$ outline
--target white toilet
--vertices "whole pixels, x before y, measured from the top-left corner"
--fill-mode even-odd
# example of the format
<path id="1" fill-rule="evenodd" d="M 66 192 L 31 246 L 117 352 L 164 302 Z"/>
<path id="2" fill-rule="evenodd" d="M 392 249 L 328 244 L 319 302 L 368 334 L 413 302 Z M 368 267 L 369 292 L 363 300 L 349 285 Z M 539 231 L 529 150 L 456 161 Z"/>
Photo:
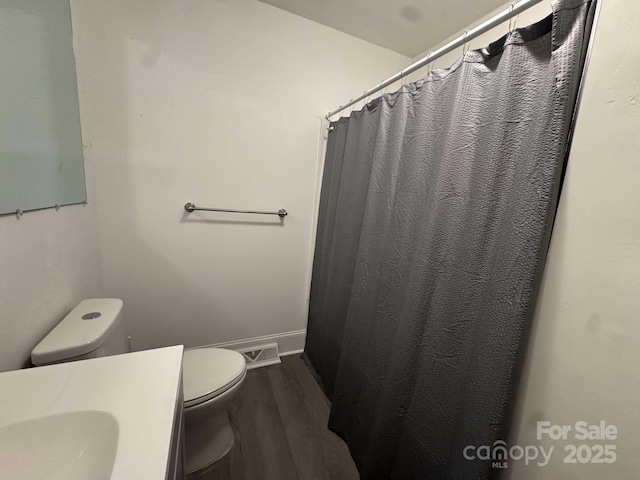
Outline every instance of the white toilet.
<path id="1" fill-rule="evenodd" d="M 185 467 L 187 473 L 192 473 L 210 465 L 228 453 L 235 441 L 227 410 L 230 401 L 238 391 L 246 375 L 246 364 L 243 356 L 237 352 L 219 348 L 206 347 L 185 350 L 183 360 L 183 378 L 186 452 Z M 31 354 L 32 363 L 37 366 L 59 363 L 124 353 L 128 351 L 126 338 L 122 326 L 122 299 L 89 299 L 81 302 L 34 348 Z"/>

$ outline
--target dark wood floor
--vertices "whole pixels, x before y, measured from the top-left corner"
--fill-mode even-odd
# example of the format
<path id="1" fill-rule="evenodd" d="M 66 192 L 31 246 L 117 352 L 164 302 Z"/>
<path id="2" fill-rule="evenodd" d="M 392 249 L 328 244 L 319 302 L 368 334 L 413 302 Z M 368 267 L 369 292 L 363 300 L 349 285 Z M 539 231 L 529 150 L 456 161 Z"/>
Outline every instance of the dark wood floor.
<path id="1" fill-rule="evenodd" d="M 282 357 L 282 364 L 250 370 L 236 399 L 230 407 L 230 417 L 236 433 L 236 442 L 228 455 L 206 470 L 189 476 L 187 480 L 216 480 L 220 479 L 247 480 L 355 480 L 360 478 L 345 443 L 326 428 L 330 404 L 298 355 Z"/>

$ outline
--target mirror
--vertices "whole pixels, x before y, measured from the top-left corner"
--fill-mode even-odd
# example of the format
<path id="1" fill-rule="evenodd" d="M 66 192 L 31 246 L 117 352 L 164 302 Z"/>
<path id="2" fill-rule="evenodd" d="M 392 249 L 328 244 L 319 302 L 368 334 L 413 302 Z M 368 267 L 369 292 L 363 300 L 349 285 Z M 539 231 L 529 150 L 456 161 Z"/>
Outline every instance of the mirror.
<path id="1" fill-rule="evenodd" d="M 86 202 L 86 194 L 75 63 L 72 41 L 72 29 L 69 0 L 0 0 L 0 214 L 11 213 Z"/>

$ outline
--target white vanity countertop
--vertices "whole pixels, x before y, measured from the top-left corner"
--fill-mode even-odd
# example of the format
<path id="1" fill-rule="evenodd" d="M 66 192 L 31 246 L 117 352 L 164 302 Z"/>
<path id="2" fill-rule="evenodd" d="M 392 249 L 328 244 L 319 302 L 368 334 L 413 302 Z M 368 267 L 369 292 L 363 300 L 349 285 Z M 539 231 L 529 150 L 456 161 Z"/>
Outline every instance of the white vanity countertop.
<path id="1" fill-rule="evenodd" d="M 169 459 L 176 402 L 180 399 L 183 346 L 169 347 L 126 354 L 0 373 L 0 428 L 16 423 L 69 412 L 96 411 L 106 412 L 116 418 L 118 426 L 118 438 L 111 480 L 164 480 Z"/>

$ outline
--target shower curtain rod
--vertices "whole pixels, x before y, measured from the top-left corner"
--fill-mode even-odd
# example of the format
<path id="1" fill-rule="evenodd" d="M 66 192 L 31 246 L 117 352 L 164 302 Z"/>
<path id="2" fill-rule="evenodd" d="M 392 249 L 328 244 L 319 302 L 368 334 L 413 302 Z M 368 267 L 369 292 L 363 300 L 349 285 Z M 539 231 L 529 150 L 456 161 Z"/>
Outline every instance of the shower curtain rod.
<path id="1" fill-rule="evenodd" d="M 523 0 L 517 3 L 515 1 L 508 9 L 477 26 L 471 29 L 465 31 L 465 33 L 437 50 L 430 52 L 424 57 L 381 83 L 372 89 L 366 91 L 361 95 L 355 99 L 350 100 L 347 104 L 341 106 L 337 109 L 328 113 L 325 118 L 329 121 L 330 117 L 355 104 L 361 100 L 379 91 L 404 77 L 425 66 L 449 52 L 461 46 L 502 23 L 516 16 L 534 5 L 544 0 Z"/>

